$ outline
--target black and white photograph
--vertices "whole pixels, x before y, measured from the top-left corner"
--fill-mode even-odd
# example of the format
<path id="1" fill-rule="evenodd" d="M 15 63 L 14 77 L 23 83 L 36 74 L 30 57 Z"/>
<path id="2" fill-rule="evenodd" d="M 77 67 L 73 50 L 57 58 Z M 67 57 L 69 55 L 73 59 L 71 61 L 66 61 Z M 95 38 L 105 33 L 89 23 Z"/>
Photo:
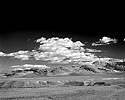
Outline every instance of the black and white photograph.
<path id="1" fill-rule="evenodd" d="M 100 19 L 89 16 L 87 19 L 82 16 L 84 18 L 74 17 L 68 17 L 68 15 L 63 15 L 64 17 L 59 18 L 60 15 L 53 19 L 52 14 L 46 18 L 37 19 L 28 18 L 24 20 L 20 18 L 13 21 L 14 17 L 11 21 L 11 18 L 5 22 L 3 20 L 3 24 L 0 30 L 0 100 L 125 100 L 125 27 L 120 23 L 108 16 L 106 16 L 109 20 L 104 19 Z"/>

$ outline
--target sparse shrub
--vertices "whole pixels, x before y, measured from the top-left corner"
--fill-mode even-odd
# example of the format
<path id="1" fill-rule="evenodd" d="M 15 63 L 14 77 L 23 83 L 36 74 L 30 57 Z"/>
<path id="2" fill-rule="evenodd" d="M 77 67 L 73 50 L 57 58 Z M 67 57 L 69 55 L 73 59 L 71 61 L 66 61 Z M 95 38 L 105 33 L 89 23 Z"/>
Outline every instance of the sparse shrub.
<path id="1" fill-rule="evenodd" d="M 11 72 L 17 73 L 21 73 L 23 71 L 21 70 L 16 70 Z"/>
<path id="2" fill-rule="evenodd" d="M 125 62 L 116 62 L 116 65 L 123 66 L 125 66 Z"/>
<path id="3" fill-rule="evenodd" d="M 92 86 L 97 86 L 95 85 L 100 86 L 109 86 L 111 85 L 104 82 L 94 82 Z"/>
<path id="4" fill-rule="evenodd" d="M 30 83 L 26 86 L 29 88 L 36 88 L 36 87 L 35 83 L 31 82 L 28 82 Z"/>
<path id="5" fill-rule="evenodd" d="M 7 77 L 15 75 L 15 72 L 11 72 L 13 73 L 5 73 L 4 76 L 8 76 Z"/>
<path id="6" fill-rule="evenodd" d="M 75 76 L 82 76 L 80 75 L 82 74 L 73 72 L 68 75 Z"/>
<path id="7" fill-rule="evenodd" d="M 103 67 L 106 67 L 108 69 L 121 71 L 125 71 L 125 62 L 117 62 L 112 64 L 108 63 Z"/>
<path id="8" fill-rule="evenodd" d="M 22 81 L 17 81 L 13 84 L 13 88 L 23 88 L 24 84 L 24 82 Z"/>
<path id="9" fill-rule="evenodd" d="M 92 82 L 92 80 L 85 80 L 84 83 L 85 86 L 91 86 Z"/>
<path id="10" fill-rule="evenodd" d="M 102 70 L 108 72 L 109 70 L 105 68 L 99 68 L 97 69 Z"/>
<path id="11" fill-rule="evenodd" d="M 2 85 L 4 85 L 5 82 L 0 82 L 0 89 Z"/>
<path id="12" fill-rule="evenodd" d="M 97 73 L 95 69 L 87 66 L 88 65 L 83 65 L 79 67 L 82 69 L 84 69 L 88 71 L 93 71 L 91 72 Z"/>
<path id="13" fill-rule="evenodd" d="M 119 84 L 121 85 L 117 85 L 123 88 L 125 88 L 125 84 Z"/>
<path id="14" fill-rule="evenodd" d="M 17 81 L 8 81 L 10 82 L 5 82 L 5 84 L 1 87 L 4 88 L 12 88 L 14 83 Z"/>
<path id="15" fill-rule="evenodd" d="M 48 81 L 47 80 L 47 84 L 50 85 L 56 85 L 57 83 L 56 82 Z"/>
<path id="16" fill-rule="evenodd" d="M 40 75 L 45 76 L 47 75 L 47 69 L 35 69 L 31 71 L 33 71 L 33 72 Z"/>
<path id="17" fill-rule="evenodd" d="M 67 85 L 70 86 L 68 85 L 73 86 L 84 86 L 84 82 L 73 81 L 69 81 L 69 82 L 64 83 L 64 85 Z"/>

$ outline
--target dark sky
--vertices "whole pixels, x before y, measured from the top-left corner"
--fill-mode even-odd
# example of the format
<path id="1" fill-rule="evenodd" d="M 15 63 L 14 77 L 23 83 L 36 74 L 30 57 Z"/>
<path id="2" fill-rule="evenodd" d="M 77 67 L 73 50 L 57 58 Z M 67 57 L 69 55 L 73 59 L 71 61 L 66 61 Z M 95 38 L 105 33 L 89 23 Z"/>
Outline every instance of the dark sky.
<path id="1" fill-rule="evenodd" d="M 34 41 L 39 38 L 42 37 L 50 38 L 53 37 L 61 37 L 63 38 L 68 37 L 73 39 L 73 41 L 78 41 L 78 40 L 82 42 L 83 43 L 88 42 L 88 44 L 86 46 L 93 48 L 103 49 L 107 51 L 110 51 L 110 55 L 112 52 L 112 55 L 116 55 L 119 57 L 123 57 L 125 54 L 123 54 L 125 49 L 125 42 L 123 42 L 123 40 L 125 37 L 125 32 L 121 31 L 123 32 L 119 31 L 120 32 L 113 30 L 115 31 L 108 30 L 110 31 L 104 31 L 102 27 L 102 30 L 98 29 L 94 27 L 89 27 L 85 28 L 79 27 L 76 25 L 78 27 L 63 27 L 63 25 L 62 24 L 59 28 L 58 24 L 56 29 L 56 27 L 52 27 L 48 26 L 48 28 L 44 26 L 43 28 L 42 25 L 38 27 L 37 26 L 31 27 L 22 26 L 18 27 L 11 27 L 5 30 L 6 31 L 1 31 L 0 38 L 0 51 L 7 53 L 14 52 L 21 50 L 32 50 L 38 48 L 39 44 L 35 43 Z M 97 41 L 103 37 L 104 36 L 108 36 L 106 37 L 114 38 L 118 39 L 118 43 L 116 44 L 109 45 L 105 46 L 92 47 L 91 44 L 92 43 Z M 119 52 L 120 51 L 122 52 Z"/>
<path id="2" fill-rule="evenodd" d="M 72 19 L 72 18 L 68 20 L 62 19 L 54 21 L 56 20 L 54 19 L 50 21 L 48 18 L 46 22 L 46 20 L 33 20 L 33 21 L 29 19 L 28 21 L 26 20 L 24 21 L 20 20 L 16 22 L 17 21 L 5 21 L 8 23 L 4 23 L 0 31 L 0 52 L 8 53 L 20 51 L 18 50 L 28 50 L 30 51 L 38 48 L 39 44 L 35 43 L 34 41 L 39 38 L 42 37 L 50 38 L 53 37 L 60 37 L 64 38 L 67 37 L 72 38 L 73 41 L 80 41 L 83 43 L 87 43 L 86 47 L 91 48 L 98 49 L 106 51 L 107 52 L 104 52 L 98 53 L 98 55 L 110 57 L 121 58 L 125 58 L 125 52 L 124 54 L 125 48 L 125 42 L 123 42 L 123 40 L 125 37 L 125 31 L 124 26 L 117 22 L 112 20 L 113 21 L 104 21 L 106 20 L 101 21 L 94 19 L 93 20 L 88 18 L 87 20 L 81 18 L 77 20 Z M 11 68 L 7 66 L 9 66 L 28 63 L 42 64 L 46 64 L 44 62 L 28 61 L 29 62 L 24 61 L 20 61 L 16 59 L 15 60 L 11 59 L 0 58 L 0 68 Z M 103 36 L 107 36 L 107 37 L 119 39 L 117 44 L 108 45 L 104 46 L 92 47 L 91 44 L 92 43 L 97 41 L 103 37 Z"/>
<path id="3" fill-rule="evenodd" d="M 1 11 L 0 29 L 0 52 L 8 53 L 20 51 L 18 50 L 32 50 L 38 48 L 39 44 L 37 44 L 33 41 L 41 37 L 47 37 L 45 38 L 54 37 L 67 37 L 72 38 L 74 42 L 75 41 L 79 40 L 83 43 L 87 42 L 89 43 L 85 45 L 89 48 L 100 49 L 105 51 L 107 52 L 102 52 L 97 54 L 100 56 L 106 56 L 118 58 L 125 58 L 125 42 L 122 41 L 125 37 L 125 21 L 124 11 L 120 10 L 124 8 L 122 8 L 115 5 L 109 3 L 109 7 L 107 5 L 102 6 L 101 4 L 96 4 L 98 5 L 96 9 L 95 10 L 96 5 L 92 4 L 92 9 L 90 3 L 87 7 L 82 4 L 81 6 L 74 4 L 76 5 L 69 4 L 67 9 L 65 5 L 55 5 L 59 6 L 54 9 L 51 8 L 54 8 L 52 4 L 51 3 L 52 7 L 47 7 L 49 6 L 48 4 L 44 6 L 40 4 L 35 6 L 34 4 L 29 7 L 30 6 L 29 2 L 26 6 L 27 10 L 21 3 L 19 7 L 19 5 L 14 3 L 17 7 L 13 7 L 14 6 L 12 5 L 4 7 L 8 9 L 5 9 Z M 0 57 L 0 70 L 5 68 L 6 69 L 10 68 L 10 66 L 15 65 L 29 63 L 34 64 L 32 63 L 39 64 L 45 64 L 44 62 L 38 61 L 21 61 L 18 59 L 12 59 L 4 57 Z M 95 42 L 102 38 L 104 36 L 105 36 L 118 39 L 118 43 L 116 44 L 108 45 L 104 46 L 92 47 L 90 43 Z M 115 6 L 111 7 L 111 5 Z M 110 7 L 112 8 L 110 9 L 108 8 Z M 72 5 L 73 7 L 70 6 Z M 12 7 L 14 8 L 13 10 Z M 4 13 L 1 12 L 3 11 Z"/>
<path id="4" fill-rule="evenodd" d="M 79 20 L 74 20 L 74 22 L 71 18 L 68 22 L 68 18 L 66 21 L 58 21 L 58 19 L 55 21 L 39 21 L 35 20 L 37 21 L 22 21 L 22 20 L 12 23 L 14 21 L 10 21 L 6 24 L 3 24 L 0 31 L 0 49 L 1 51 L 10 52 L 14 50 L 17 50 L 21 48 L 31 49 L 34 48 L 35 44 L 34 45 L 33 41 L 43 36 L 44 37 L 48 38 L 51 37 L 67 37 L 72 38 L 75 40 L 79 40 L 82 42 L 86 42 L 84 41 L 90 42 L 94 42 L 100 39 L 104 36 L 110 37 L 113 38 L 117 38 L 119 41 L 120 45 L 123 44 L 123 40 L 125 37 L 125 30 L 123 25 L 118 25 L 121 23 L 117 23 L 112 21 L 102 21 L 102 22 L 98 20 L 97 22 L 90 19 L 89 21 Z M 31 46 L 32 45 L 34 46 Z"/>

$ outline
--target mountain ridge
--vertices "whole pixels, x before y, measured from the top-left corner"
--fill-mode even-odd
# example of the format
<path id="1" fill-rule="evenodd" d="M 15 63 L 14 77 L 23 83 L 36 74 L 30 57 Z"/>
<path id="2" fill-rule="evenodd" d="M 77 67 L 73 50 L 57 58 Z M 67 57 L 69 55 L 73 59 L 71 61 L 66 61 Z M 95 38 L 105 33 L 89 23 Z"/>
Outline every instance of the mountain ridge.
<path id="1" fill-rule="evenodd" d="M 28 68 L 26 67 L 27 68 L 22 67 L 24 68 L 19 68 L 13 67 L 11 71 L 9 72 L 3 72 L 1 75 L 1 77 L 24 77 L 28 78 L 33 77 L 40 77 L 55 76 L 72 75 L 77 75 L 94 74 L 105 74 L 120 73 L 125 72 L 125 61 L 123 60 L 114 59 L 110 59 L 105 61 L 100 60 L 99 62 L 99 60 L 95 61 L 92 63 L 91 64 L 87 63 L 83 63 L 76 65 L 71 65 L 68 67 L 58 67 L 50 68 L 52 67 L 36 68 L 38 67 L 32 68 L 33 67 Z"/>

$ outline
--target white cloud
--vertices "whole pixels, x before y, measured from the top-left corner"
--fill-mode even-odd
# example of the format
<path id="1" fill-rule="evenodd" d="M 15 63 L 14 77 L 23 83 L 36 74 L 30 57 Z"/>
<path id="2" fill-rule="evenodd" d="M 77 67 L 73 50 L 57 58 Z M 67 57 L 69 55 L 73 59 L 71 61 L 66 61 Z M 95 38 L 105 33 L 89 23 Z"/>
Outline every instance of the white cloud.
<path id="1" fill-rule="evenodd" d="M 112 39 L 109 37 L 105 37 L 105 35 L 102 39 L 98 39 L 100 40 L 94 43 L 92 43 L 92 46 L 105 45 L 112 44 L 113 43 L 117 43 L 118 40 L 116 39 Z"/>
<path id="2" fill-rule="evenodd" d="M 25 51 L 21 50 L 17 52 L 13 52 L 8 54 L 6 54 L 2 52 L 0 52 L 0 56 L 6 56 L 13 57 L 17 59 L 19 59 L 23 61 L 26 60 L 30 60 L 31 58 L 35 60 L 49 61 L 47 62 L 51 63 L 59 63 L 64 64 L 73 62 L 76 63 L 87 61 L 93 61 L 97 60 L 98 57 L 93 54 L 92 52 L 101 52 L 101 50 L 91 49 L 87 48 L 87 49 L 84 48 L 85 44 L 84 44 L 79 41 L 77 41 L 73 42 L 72 39 L 66 38 L 61 38 L 55 37 L 47 39 L 43 37 L 41 38 L 36 40 L 37 43 L 40 43 L 39 50 L 32 50 L 31 52 L 29 51 Z M 103 38 L 102 41 L 109 42 L 109 39 Z"/>
<path id="3" fill-rule="evenodd" d="M 27 55 L 17 55 L 13 57 L 15 57 L 15 58 L 23 60 L 29 60 L 29 56 Z"/>
<path id="4" fill-rule="evenodd" d="M 68 48 L 75 49 L 80 49 L 80 47 L 86 45 L 80 42 L 81 41 L 73 42 L 71 39 L 67 38 L 62 39 L 64 38 L 60 38 L 56 37 L 47 39 L 42 37 L 42 38 L 39 39 L 35 42 L 39 43 L 38 42 L 41 44 L 39 48 L 41 50 L 43 50 L 48 51 L 46 50 L 50 51 L 61 50 L 59 49 L 63 50 L 67 50 Z"/>
<path id="5" fill-rule="evenodd" d="M 6 54 L 6 56 L 8 56 L 16 58 L 22 60 L 29 60 L 31 55 L 29 51 L 25 51 L 21 50 L 20 51 L 12 53 Z"/>
<path id="6" fill-rule="evenodd" d="M 101 50 L 93 49 L 86 48 L 85 50 L 88 52 L 103 52 Z"/>
<path id="7" fill-rule="evenodd" d="M 42 37 L 43 38 L 37 39 L 37 41 L 35 42 L 40 43 L 39 50 L 40 50 L 42 51 L 38 53 L 37 51 L 32 52 L 35 54 L 33 54 L 35 59 L 38 60 L 47 60 L 51 62 L 52 63 L 67 63 L 71 62 L 84 61 L 88 60 L 91 61 L 94 59 L 95 59 L 96 56 L 95 55 L 90 53 L 85 53 L 84 51 L 86 50 L 82 47 L 86 45 L 84 44 L 79 41 L 73 42 L 71 39 L 67 38 L 57 38 L 59 37 L 51 38 L 47 39 Z M 92 50 L 95 52 L 95 51 L 97 52 L 96 50 Z"/>
<path id="8" fill-rule="evenodd" d="M 125 40 L 125 39 L 123 40 L 124 42 Z"/>
<path id="9" fill-rule="evenodd" d="M 99 40 L 105 43 L 114 42 L 112 43 L 117 43 L 117 39 L 112 39 L 108 37 L 104 37 L 101 39 Z"/>
<path id="10" fill-rule="evenodd" d="M 2 52 L 0 52 L 0 56 L 6 56 L 6 54 Z"/>

